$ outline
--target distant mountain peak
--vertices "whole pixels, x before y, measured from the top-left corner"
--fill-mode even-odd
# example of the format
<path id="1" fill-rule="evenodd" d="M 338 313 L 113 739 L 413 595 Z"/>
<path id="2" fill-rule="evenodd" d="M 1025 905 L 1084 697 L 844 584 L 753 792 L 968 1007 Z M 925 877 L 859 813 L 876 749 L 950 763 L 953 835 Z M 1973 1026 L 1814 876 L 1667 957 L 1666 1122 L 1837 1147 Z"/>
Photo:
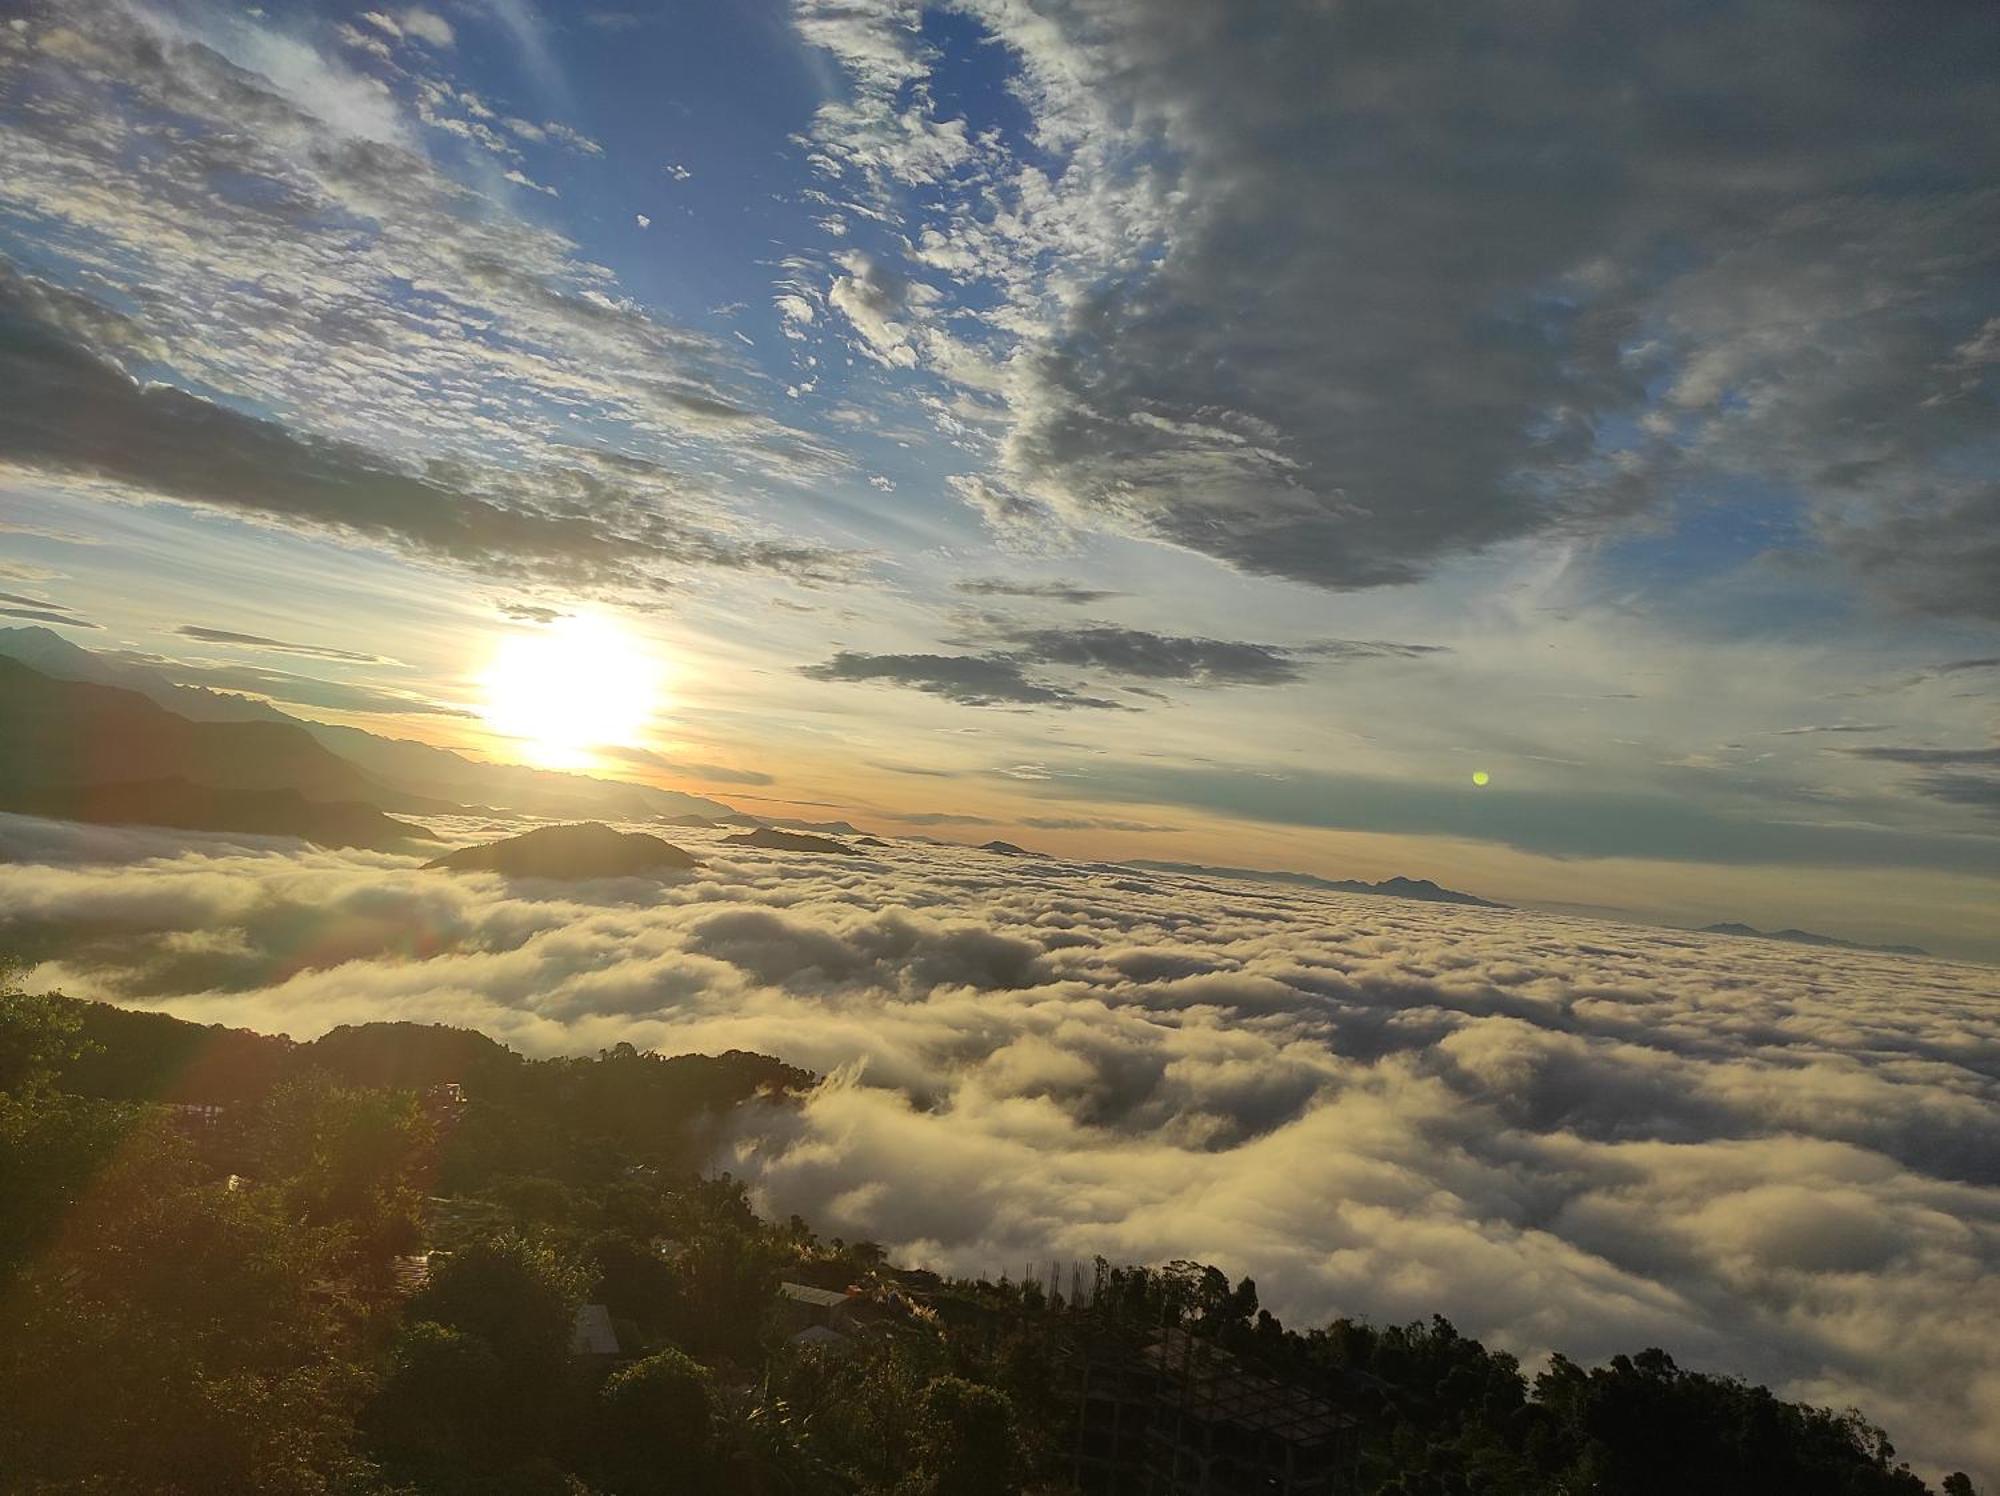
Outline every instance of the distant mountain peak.
<path id="1" fill-rule="evenodd" d="M 1906 944 L 1871 944 L 1793 928 L 1771 931 L 1764 931 L 1740 922 L 1722 922 L 1701 927 L 1698 933 L 1716 934 L 1742 938 L 1755 938 L 1811 946 L 1853 950 L 1874 953 L 1920 956 L 1930 956 L 1930 952 L 1922 947 Z"/>
<path id="2" fill-rule="evenodd" d="M 978 849 L 1002 855 L 1013 856 L 1041 856 L 1045 854 L 1033 852 L 1016 844 L 1004 840 L 994 839 L 981 844 Z"/>
<path id="3" fill-rule="evenodd" d="M 1267 870 L 1132 858 L 1123 865 L 1150 870 L 1196 876 L 1255 881 L 1348 893 L 1502 910 L 1509 906 L 1445 887 L 1430 880 L 1397 876 L 1374 883 L 1356 880 L 1331 880 L 1311 874 L 1286 870 Z"/>
<path id="4" fill-rule="evenodd" d="M 755 829 L 723 838 L 724 846 L 745 846 L 769 850 L 854 855 L 854 849 L 842 842 L 825 837 L 783 830 L 762 825 Z"/>
<path id="5" fill-rule="evenodd" d="M 598 822 L 539 827 L 512 837 L 460 849 L 428 862 L 425 868 L 452 871 L 490 871 L 513 877 L 536 877 L 565 880 L 632 876 L 700 866 L 699 860 L 681 848 L 646 833 L 621 832 Z"/>

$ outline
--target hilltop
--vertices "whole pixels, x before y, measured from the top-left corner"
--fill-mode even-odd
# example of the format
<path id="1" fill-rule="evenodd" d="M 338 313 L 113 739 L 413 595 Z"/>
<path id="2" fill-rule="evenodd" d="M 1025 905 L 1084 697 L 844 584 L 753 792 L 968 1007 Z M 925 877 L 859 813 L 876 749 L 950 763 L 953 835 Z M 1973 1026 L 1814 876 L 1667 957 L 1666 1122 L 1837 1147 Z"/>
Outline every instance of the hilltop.
<path id="1" fill-rule="evenodd" d="M 854 855 L 854 849 L 844 843 L 824 837 L 763 826 L 750 831 L 725 837 L 722 844 L 726 846 L 744 846 L 772 850 L 827 854 Z"/>
<path id="2" fill-rule="evenodd" d="M 444 748 L 289 715 L 261 699 L 178 684 L 169 673 L 175 663 L 122 653 L 99 653 L 71 643 L 46 627 L 0 628 L 0 669 L 21 667 L 48 680 L 114 689 L 142 698 L 178 720 L 213 728 L 220 742 L 245 725 L 308 740 L 339 766 L 346 780 L 332 785 L 294 777 L 283 783 L 312 799 L 349 799 L 391 812 L 440 813 L 481 805 L 548 817 L 630 819 L 690 814 L 725 822 L 738 813 L 712 799 L 653 786 L 509 764 L 478 761 Z M 104 777 L 160 778 L 173 775 L 232 788 L 278 787 L 272 784 L 239 784 L 214 777 L 220 768 L 154 765 L 142 773 Z M 7 739 L 4 704 L 0 702 L 0 746 Z"/>
<path id="3" fill-rule="evenodd" d="M 389 849 L 413 839 L 433 839 L 425 828 L 387 816 L 384 809 L 435 809 L 389 789 L 318 743 L 295 722 L 262 720 L 192 720 L 131 689 L 49 676 L 0 654 L 0 811 L 106 824 L 144 824 L 184 829 L 298 837 L 325 845 Z"/>
<path id="4" fill-rule="evenodd" d="M 412 842 L 434 842 L 439 839 L 422 825 L 388 816 L 370 805 L 352 801 L 314 802 L 292 789 L 234 790 L 176 779 L 23 788 L 0 798 L 0 810 L 60 820 L 263 836 L 294 837 L 326 847 L 351 847 L 382 851 L 406 850 Z"/>
<path id="5" fill-rule="evenodd" d="M 699 860 L 679 847 L 646 833 L 621 832 L 598 823 L 541 827 L 506 839 L 461 849 L 432 860 L 425 868 L 454 871 L 494 871 L 510 877 L 535 877 L 567 880 L 619 877 L 700 866 Z"/>

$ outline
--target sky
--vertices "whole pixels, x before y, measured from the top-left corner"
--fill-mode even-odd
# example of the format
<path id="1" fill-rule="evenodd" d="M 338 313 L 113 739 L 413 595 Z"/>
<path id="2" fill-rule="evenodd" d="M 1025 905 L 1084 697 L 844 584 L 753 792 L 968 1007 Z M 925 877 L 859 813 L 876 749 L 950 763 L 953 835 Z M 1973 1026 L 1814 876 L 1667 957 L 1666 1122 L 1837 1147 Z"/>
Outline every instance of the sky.
<path id="1" fill-rule="evenodd" d="M 479 752 L 645 777 L 760 811 L 1103 858 L 1168 858 L 1363 877 L 1424 876 L 1492 898 L 1683 925 L 1731 918 L 2000 957 L 2000 128 L 2000 11 L 1839 3 L 1523 4 L 1474 14 L 1378 3 L 1246 7 L 1232 0 L 808 0 L 613 8 L 472 0 L 401 6 L 0 1 L 0 624 L 45 623 L 86 647 L 140 653 L 186 682 L 265 693 L 288 710 Z"/>

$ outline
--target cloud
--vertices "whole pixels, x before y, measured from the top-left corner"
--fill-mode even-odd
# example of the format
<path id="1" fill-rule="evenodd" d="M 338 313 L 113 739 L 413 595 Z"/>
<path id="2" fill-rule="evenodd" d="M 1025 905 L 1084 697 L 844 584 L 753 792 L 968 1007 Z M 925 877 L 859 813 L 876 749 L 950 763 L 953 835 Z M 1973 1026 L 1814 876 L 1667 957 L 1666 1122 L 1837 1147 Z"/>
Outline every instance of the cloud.
<path id="1" fill-rule="evenodd" d="M 1936 748 L 1901 746 L 1873 746 L 1842 751 L 1852 756 L 1877 761 L 1911 765 L 1985 765 L 2000 766 L 2000 746 L 1972 748 Z"/>
<path id="2" fill-rule="evenodd" d="M 555 187 L 537 182 L 517 168 L 510 168 L 502 174 L 504 180 L 550 197 L 559 197 L 561 192 Z"/>
<path id="3" fill-rule="evenodd" d="M 290 643 L 262 636 L 196 625 L 181 625 L 174 631 L 179 635 L 197 641 L 241 646 L 302 655 L 331 660 L 369 664 L 387 663 L 382 656 L 328 647 Z"/>
<path id="4" fill-rule="evenodd" d="M 801 667 L 800 674 L 819 681 L 880 682 L 904 686 L 972 706 L 1035 705 L 1063 708 L 1119 709 L 1114 702 L 1077 693 L 1059 685 L 1032 680 L 1014 660 L 984 656 L 920 654 L 866 654 L 842 650 L 822 664 Z"/>
<path id="5" fill-rule="evenodd" d="M 273 700 L 346 712 L 368 714 L 471 717 L 470 710 L 413 694 L 342 681 L 334 681 L 248 664 L 212 665 L 120 651 L 113 657 L 145 665 L 181 685 L 269 698 Z"/>
<path id="6" fill-rule="evenodd" d="M 53 601 L 24 595 L 0 592 L 0 615 L 73 628 L 98 629 L 100 625 L 77 615 L 64 605 Z"/>
<path id="7" fill-rule="evenodd" d="M 2000 364 L 1995 137 L 1982 58 L 2000 39 L 2000 17 L 1973 7 L 1921 30 L 1881 31 L 1865 6 L 1713 5 L 1695 22 L 1663 2 L 1624 6 L 1610 26 L 1577 12 L 1512 16 L 1480 30 L 1431 13 L 1307 5 L 1244 28 L 1234 0 L 966 1 L 972 38 L 1012 60 L 1007 109 L 1026 114 L 1021 129 L 983 128 L 985 101 L 966 102 L 958 51 L 920 25 L 920 6 L 795 0 L 798 34 L 841 66 L 849 89 L 820 110 L 813 141 L 829 190 L 869 205 L 894 226 L 832 275 L 866 348 L 923 381 L 975 390 L 994 366 L 1004 428 L 968 499 L 996 519 L 1033 515 L 1150 537 L 1252 572 L 1339 590 L 1409 582 L 1466 553 L 1528 536 L 1598 534 L 1670 518 L 1689 491 L 1775 493 L 1858 582 L 1900 610 L 2000 617 L 2000 489 L 1989 477 L 1992 382 Z M 963 313 L 946 336 L 902 288 L 947 280 Z"/>
<path id="8" fill-rule="evenodd" d="M 448 49 L 456 45 L 456 35 L 453 27 L 443 16 L 422 7 L 411 7 L 396 12 L 370 11 L 361 13 L 360 20 L 393 38 L 400 40 L 410 38 L 424 42 L 435 48 Z"/>
<path id="9" fill-rule="evenodd" d="M 1101 623 L 1069 627 L 1034 627 L 999 618 L 976 619 L 969 632 L 1006 647 L 978 655 L 869 655 L 843 651 L 824 664 L 804 668 L 803 674 L 819 680 L 886 681 L 945 696 L 968 705 L 989 706 L 998 704 L 1115 707 L 1118 703 L 1080 696 L 1063 686 L 1028 675 L 1026 667 L 1081 670 L 1138 680 L 1179 682 L 1199 686 L 1271 686 L 1293 683 L 1305 677 L 1296 654 L 1348 658 L 1411 657 L 1438 652 L 1434 647 L 1359 641 L 1326 641 L 1296 650 L 1265 644 L 1167 635 Z M 1158 691 L 1126 685 L 1127 693 L 1165 701 Z"/>
<path id="10" fill-rule="evenodd" d="M 426 874 L 410 858 L 0 817 L 0 938 L 43 963 L 36 980 L 202 1019 L 306 1035 L 379 1017 L 471 1024 L 533 1053 L 589 1053 L 621 1039 L 674 1051 L 758 1048 L 834 1076 L 803 1106 L 748 1113 L 716 1161 L 750 1182 L 768 1208 L 944 1269 L 996 1272 L 1030 1258 L 1204 1259 L 1256 1277 L 1264 1301 L 1293 1322 L 1448 1314 L 1467 1332 L 1534 1360 L 1552 1347 L 1588 1359 L 1649 1345 L 1883 1421 L 1920 1465 L 1990 1469 L 2000 1457 L 2000 1352 L 1986 1328 L 2000 1312 L 2000 1025 L 1987 969 L 1510 911 L 1460 909 L 903 843 L 833 864 L 724 846 L 718 833 L 677 833 L 708 865 L 681 876 L 568 885 Z"/>
<path id="11" fill-rule="evenodd" d="M 412 7 L 401 12 L 400 17 L 402 33 L 439 48 L 449 48 L 455 45 L 456 37 L 453 27 L 445 18 L 433 11 L 420 7 Z"/>
<path id="12" fill-rule="evenodd" d="M 1008 627 L 999 631 L 1017 659 L 1035 664 L 1094 669 L 1139 679 L 1180 681 L 1203 685 L 1277 685 L 1302 679 L 1302 672 L 1287 650 L 1271 645 L 1161 635 L 1141 630 L 1104 625 L 1090 625 L 1071 628 Z"/>
<path id="13" fill-rule="evenodd" d="M 0 367 L 11 396 L 0 411 L 0 463 L 36 473 L 105 480 L 180 502 L 343 531 L 431 558 L 502 576 L 543 576 L 573 584 L 638 580 L 652 567 L 687 564 L 770 569 L 831 579 L 843 560 L 824 548 L 724 534 L 690 518 L 683 479 L 649 464 L 569 451 L 570 466 L 510 472 L 436 460 L 416 467 L 356 443 L 311 435 L 166 385 L 141 383 L 71 337 L 78 299 L 0 266 Z"/>
<path id="14" fill-rule="evenodd" d="M 415 145 L 413 120 L 452 121 L 491 147 L 493 111 L 470 92 L 388 68 L 397 86 L 355 74 L 275 24 L 199 9 L 170 25 L 115 0 L 33 7 L 27 26 L 0 34 L 0 67 L 11 85 L 0 115 L 0 204 L 63 255 L 38 264 L 64 335 L 84 351 L 307 432 L 394 454 L 400 464 L 426 456 L 511 467 L 549 463 L 553 445 L 586 441 L 653 459 L 695 450 L 718 480 L 822 472 L 834 457 L 819 441 L 770 419 L 767 384 L 741 360 L 735 343 L 652 315 L 564 235 L 453 177 Z M 602 147 L 566 125 L 523 122 L 543 141 L 589 155 Z M 495 12 L 527 47 L 537 39 L 533 14 L 518 5 Z M 381 10 L 401 30 L 435 30 L 421 9 Z M 133 288 L 114 313 L 82 294 L 103 285 Z M 174 133 L 174 152 L 145 148 L 161 129 Z"/>
<path id="15" fill-rule="evenodd" d="M 1931 774 L 1918 777 L 1916 785 L 1920 793 L 1945 803 L 2000 814 L 2000 779 L 1966 774 Z"/>
<path id="16" fill-rule="evenodd" d="M 600 750 L 612 758 L 710 782 L 760 786 L 767 786 L 776 782 L 773 776 L 765 772 L 695 760 L 636 747 L 612 747 Z"/>
<path id="17" fill-rule="evenodd" d="M 987 577 L 963 579 L 953 584 L 956 590 L 974 596 L 1027 598 L 1076 605 L 1085 605 L 1121 596 L 1118 592 L 1087 588 L 1079 583 L 1062 580 L 1034 581 Z"/>

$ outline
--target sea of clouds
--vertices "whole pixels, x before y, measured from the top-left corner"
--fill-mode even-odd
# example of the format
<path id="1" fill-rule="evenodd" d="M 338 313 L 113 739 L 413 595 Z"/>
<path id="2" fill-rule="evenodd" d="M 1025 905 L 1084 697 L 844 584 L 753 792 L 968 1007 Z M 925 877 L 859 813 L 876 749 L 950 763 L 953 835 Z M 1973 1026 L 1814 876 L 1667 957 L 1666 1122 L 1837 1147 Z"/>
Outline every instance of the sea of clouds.
<path id="1" fill-rule="evenodd" d="M 0 819 L 0 943 L 44 957 L 34 984 L 302 1037 L 341 1023 L 393 1018 L 474 1026 L 528 1053 L 590 1052 L 622 1040 L 671 1052 L 748 1047 L 813 1068 L 829 1078 L 803 1107 L 747 1114 L 716 1160 L 752 1180 L 768 1208 L 942 1269 L 1018 1273 L 1029 1260 L 1198 1258 L 1256 1278 L 1265 1303 L 1297 1326 L 1342 1313 L 1395 1321 L 1438 1312 L 1533 1363 L 1551 1348 L 1590 1360 L 1658 1343 L 1685 1363 L 1769 1382 L 1787 1395 L 1862 1408 L 1927 1469 L 2000 1470 L 2000 974 L 1988 968 L 1595 922 L 1525 911 L 1456 908 L 902 842 L 851 859 L 726 848 L 709 832 L 673 833 L 708 865 L 688 875 L 559 885 L 422 871 L 416 858 L 222 838 Z"/>

